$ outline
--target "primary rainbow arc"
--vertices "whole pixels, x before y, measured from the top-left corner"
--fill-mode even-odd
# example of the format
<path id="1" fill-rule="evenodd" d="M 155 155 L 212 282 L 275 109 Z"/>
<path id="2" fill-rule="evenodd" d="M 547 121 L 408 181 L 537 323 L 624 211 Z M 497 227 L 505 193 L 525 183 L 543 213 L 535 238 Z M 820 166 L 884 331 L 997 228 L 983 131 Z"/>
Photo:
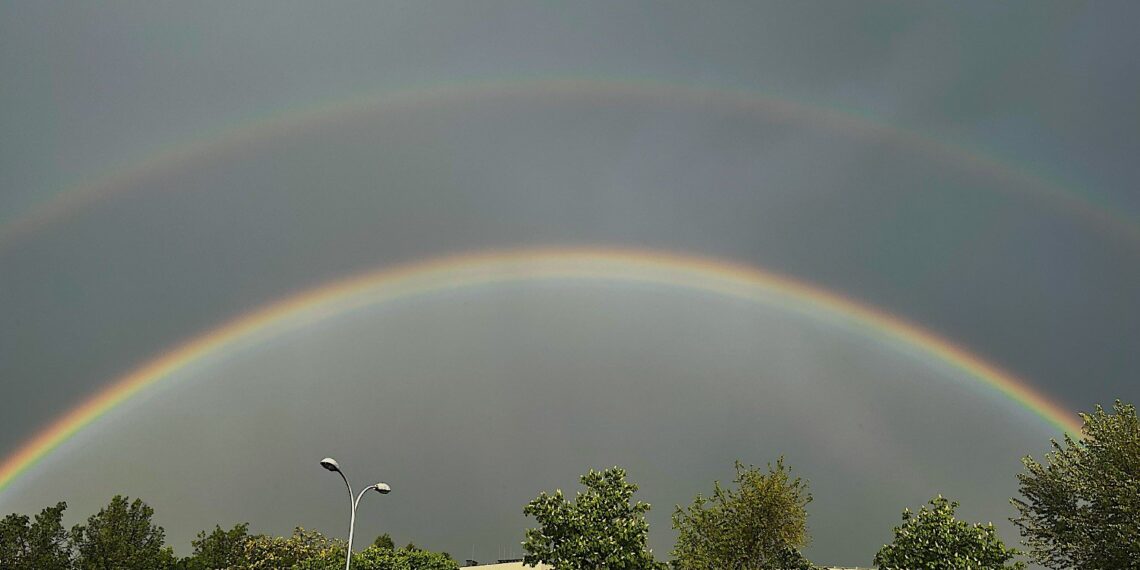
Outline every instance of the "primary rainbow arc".
<path id="1" fill-rule="evenodd" d="M 379 270 L 329 283 L 245 314 L 199 336 L 143 364 L 52 423 L 0 463 L 0 493 L 63 444 L 116 407 L 152 385 L 209 358 L 368 306 L 441 291 L 505 283 L 556 280 L 639 283 L 693 290 L 777 306 L 838 324 L 854 325 L 859 332 L 905 347 L 925 358 L 959 369 L 1007 400 L 1029 410 L 1062 433 L 1080 435 L 1078 417 L 1009 372 L 931 332 L 888 313 L 802 281 L 754 267 L 719 260 L 646 250 L 552 248 L 489 252 L 452 256 Z"/>

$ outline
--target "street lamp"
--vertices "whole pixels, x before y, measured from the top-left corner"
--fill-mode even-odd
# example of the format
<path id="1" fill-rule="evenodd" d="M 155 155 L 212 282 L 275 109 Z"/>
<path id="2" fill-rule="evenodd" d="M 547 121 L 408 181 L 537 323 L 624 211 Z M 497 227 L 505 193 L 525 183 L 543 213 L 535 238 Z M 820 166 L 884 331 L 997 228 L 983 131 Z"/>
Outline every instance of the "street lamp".
<path id="1" fill-rule="evenodd" d="M 356 508 L 361 498 L 370 490 L 374 490 L 381 494 L 387 494 L 391 492 L 391 488 L 387 483 L 379 482 L 369 486 L 364 489 L 354 498 L 352 489 L 348 480 L 335 459 L 325 457 L 320 462 L 321 466 L 330 471 L 337 472 L 341 476 L 345 483 L 348 490 L 350 505 L 350 526 L 348 538 L 345 569 L 350 570 L 352 546 Z"/>

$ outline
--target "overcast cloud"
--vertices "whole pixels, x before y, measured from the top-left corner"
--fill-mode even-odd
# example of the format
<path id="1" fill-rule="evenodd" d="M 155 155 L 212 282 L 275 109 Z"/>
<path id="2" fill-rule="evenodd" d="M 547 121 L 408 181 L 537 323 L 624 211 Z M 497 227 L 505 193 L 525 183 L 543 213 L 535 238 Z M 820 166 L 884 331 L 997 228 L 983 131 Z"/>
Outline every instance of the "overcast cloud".
<path id="1" fill-rule="evenodd" d="M 1009 370 L 1074 412 L 1117 398 L 1139 401 L 1140 216 L 1140 76 L 1135 3 L 758 3 L 750 6 L 677 3 L 147 3 L 8 3 L 0 8 L 0 229 L 96 181 L 192 140 L 202 148 L 237 126 L 286 120 L 299 111 L 371 99 L 355 113 L 175 161 L 123 182 L 110 194 L 0 243 L 0 455 L 7 456 L 46 425 L 141 363 L 248 310 L 345 275 L 435 256 L 506 247 L 595 245 L 681 252 L 755 265 L 824 287 L 920 324 Z M 199 529 L 248 520 L 255 531 L 285 533 L 297 523 L 342 536 L 341 489 L 314 462 L 334 454 L 359 484 L 378 475 L 396 490 L 361 507 L 360 536 L 379 534 L 486 561 L 522 540 L 522 505 L 541 490 L 570 489 L 585 469 L 621 463 L 653 504 L 651 537 L 660 558 L 672 545 L 668 513 L 730 474 L 734 458 L 761 465 L 783 454 L 812 485 L 813 560 L 866 566 L 902 512 L 941 492 L 962 502 L 963 516 L 998 522 L 1008 543 L 1018 538 L 1006 522 L 1021 454 L 1040 453 L 1057 432 L 948 367 L 890 349 L 875 338 L 782 310 L 670 289 L 635 290 L 599 284 L 478 288 L 379 307 L 194 367 L 109 414 L 0 494 L 0 512 L 31 512 L 62 499 L 76 521 L 119 492 L 150 501 L 180 553 Z M 792 116 L 723 102 L 749 93 L 823 112 Z M 418 90 L 425 102 L 386 111 L 384 93 Z M 549 86 L 464 97 L 464 85 L 527 85 Z M 1009 165 L 1009 177 L 960 159 L 970 153 Z M 852 130 L 828 116 L 881 127 Z"/>

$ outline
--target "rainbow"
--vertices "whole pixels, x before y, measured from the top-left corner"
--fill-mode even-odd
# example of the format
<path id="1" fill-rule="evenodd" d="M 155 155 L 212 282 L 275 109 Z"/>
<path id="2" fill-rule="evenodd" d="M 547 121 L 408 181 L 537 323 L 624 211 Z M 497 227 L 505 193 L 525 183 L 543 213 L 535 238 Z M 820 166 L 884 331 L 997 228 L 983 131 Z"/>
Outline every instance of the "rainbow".
<path id="1" fill-rule="evenodd" d="M 688 108 L 707 108 L 847 133 L 866 141 L 882 141 L 923 154 L 997 181 L 1001 190 L 1040 199 L 1062 215 L 1072 216 L 1094 232 L 1102 232 L 1140 246 L 1140 225 L 1087 195 L 1065 187 L 1042 176 L 971 149 L 877 120 L 859 112 L 806 103 L 750 91 L 641 80 L 582 78 L 549 78 L 453 82 L 415 89 L 372 91 L 338 101 L 302 108 L 288 108 L 258 116 L 238 124 L 156 152 L 133 164 L 113 169 L 92 181 L 84 181 L 0 224 L 0 250 L 104 199 L 141 187 L 181 169 L 191 169 L 221 157 L 233 155 L 251 147 L 323 125 L 355 122 L 371 116 L 392 115 L 479 101 L 517 99 L 582 102 L 632 102 Z"/>
<path id="2" fill-rule="evenodd" d="M 1029 410 L 1060 432 L 1079 436 L 1081 427 L 1075 414 L 1047 398 L 1023 380 L 927 330 L 885 312 L 799 280 L 751 266 L 707 258 L 644 250 L 551 248 L 474 253 L 385 268 L 325 284 L 249 312 L 172 349 L 135 369 L 48 426 L 0 463 L 0 492 L 50 454 L 53 450 L 135 395 L 173 375 L 234 351 L 369 306 L 434 293 L 507 283 L 555 281 L 642 284 L 694 291 L 768 305 L 844 327 L 911 354 L 959 370 L 996 395 Z"/>

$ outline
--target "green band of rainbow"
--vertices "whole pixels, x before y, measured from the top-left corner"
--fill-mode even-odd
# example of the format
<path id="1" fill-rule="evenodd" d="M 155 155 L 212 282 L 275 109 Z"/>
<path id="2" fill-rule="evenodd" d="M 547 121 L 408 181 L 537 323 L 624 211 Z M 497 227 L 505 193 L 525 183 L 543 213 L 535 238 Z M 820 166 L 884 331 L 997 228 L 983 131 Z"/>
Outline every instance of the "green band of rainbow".
<path id="1" fill-rule="evenodd" d="M 652 251 L 607 249 L 535 249 L 467 254 L 379 270 L 326 284 L 255 310 L 182 344 L 142 365 L 51 424 L 0 463 L 0 492 L 62 444 L 122 403 L 154 384 L 206 359 L 364 307 L 430 293 L 492 284 L 554 280 L 577 280 L 648 284 L 693 290 L 785 308 L 794 312 L 849 327 L 923 357 L 959 369 L 1002 397 L 1030 411 L 1061 432 L 1079 436 L 1081 427 L 1076 414 L 1051 401 L 1024 381 L 943 338 L 881 310 L 806 283 L 759 268 L 717 260 Z"/>

